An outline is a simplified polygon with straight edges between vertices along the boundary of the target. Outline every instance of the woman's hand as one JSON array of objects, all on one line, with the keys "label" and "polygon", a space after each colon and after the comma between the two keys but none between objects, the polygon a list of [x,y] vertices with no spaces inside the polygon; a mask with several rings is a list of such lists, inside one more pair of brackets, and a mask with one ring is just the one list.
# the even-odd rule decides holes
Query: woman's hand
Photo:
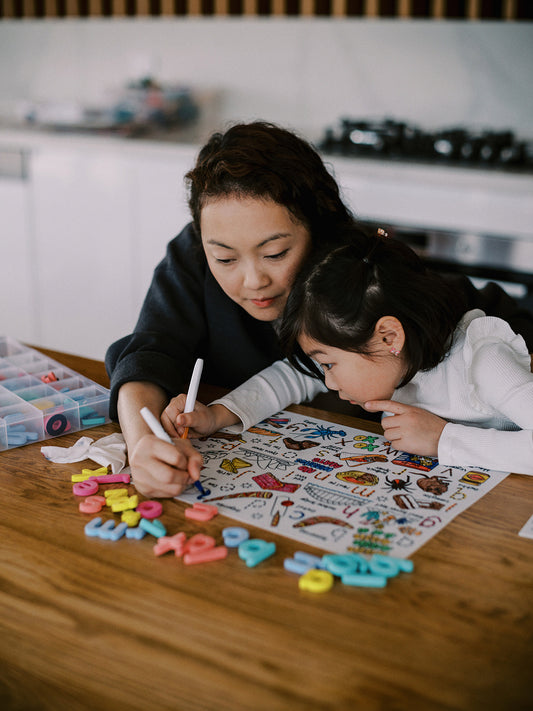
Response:
[{"label": "woman's hand", "polygon": [[171,444],[162,440],[151,434],[147,434],[139,439],[133,450],[129,455],[129,461],[134,478],[134,483],[137,490],[146,497],[173,497],[182,493],[185,488],[200,478],[200,472],[203,465],[203,459],[201,455],[187,439],[179,440]]},{"label": "woman's hand", "polygon": [[181,437],[186,428],[189,428],[189,437],[195,438],[209,435],[222,428],[239,422],[237,416],[222,405],[216,404],[207,406],[197,401],[192,412],[187,413],[183,412],[186,402],[186,395],[182,393],[171,400],[161,415],[161,422],[166,432],[172,437]]},{"label": "woman's hand", "polygon": [[437,457],[439,440],[447,421],[423,409],[393,401],[368,401],[363,407],[370,412],[385,411],[394,414],[384,417],[381,422],[385,435],[395,448],[406,452],[426,456]]},{"label": "woman's hand", "polygon": [[146,405],[156,417],[161,413],[166,403],[166,395],[162,389],[152,383],[132,381],[124,384],[120,389],[118,399],[118,411],[121,428],[127,445],[128,457],[134,485],[141,494],[148,497],[172,497],[181,494],[186,487],[199,477],[203,462],[202,456],[188,440],[180,440],[171,444],[161,440],[151,433],[148,426],[140,414],[140,409]]}]

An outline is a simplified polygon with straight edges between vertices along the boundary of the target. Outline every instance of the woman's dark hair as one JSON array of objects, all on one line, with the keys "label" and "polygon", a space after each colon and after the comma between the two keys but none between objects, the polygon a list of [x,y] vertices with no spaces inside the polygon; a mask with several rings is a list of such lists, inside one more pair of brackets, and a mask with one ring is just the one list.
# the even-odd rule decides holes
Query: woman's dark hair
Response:
[{"label": "woman's dark hair", "polygon": [[405,333],[405,344],[402,350],[407,366],[401,385],[406,385],[419,370],[428,370],[436,366],[448,352],[455,327],[467,308],[463,294],[454,289],[439,275],[428,270],[417,254],[405,244],[388,236],[368,235],[362,237],[357,230],[356,238],[351,240],[349,233],[344,235],[344,245],[328,252],[322,251],[311,259],[301,271],[290,293],[283,316],[280,334],[282,346],[294,365],[305,372],[318,376],[318,370],[299,348],[297,339],[303,334],[325,345],[373,357],[370,342],[379,319],[384,316],[395,316],[401,323]]},{"label": "woman's dark hair", "polygon": [[313,147],[294,133],[270,123],[262,122],[232,125],[225,133],[214,133],[199,153],[195,167],[185,175],[189,193],[189,204],[196,233],[200,237],[200,217],[202,208],[209,199],[232,196],[268,199],[287,208],[291,214],[309,230],[314,244],[319,234],[321,240],[329,244],[336,243],[336,236],[344,224],[352,222],[354,218],[340,197],[338,185]]}]

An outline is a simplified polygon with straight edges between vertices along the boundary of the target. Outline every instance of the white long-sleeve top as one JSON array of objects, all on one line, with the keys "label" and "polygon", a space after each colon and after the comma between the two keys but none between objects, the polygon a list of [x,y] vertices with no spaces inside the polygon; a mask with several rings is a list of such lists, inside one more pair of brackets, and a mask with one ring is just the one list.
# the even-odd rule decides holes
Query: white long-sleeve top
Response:
[{"label": "white long-sleeve top", "polygon": [[327,388],[321,380],[305,375],[292,366],[286,358],[274,363],[229,393],[211,404],[221,404],[239,417],[242,423],[226,428],[233,432],[241,432],[290,405],[313,399],[319,392],[327,392]]},{"label": "white long-sleeve top", "polygon": [[[474,466],[533,474],[533,377],[528,350],[522,337],[514,333],[506,322],[498,318],[485,316],[479,309],[466,313],[455,330],[452,347],[442,362],[431,370],[419,373],[405,386],[395,390],[393,400],[425,409],[447,420],[438,444],[438,460],[443,465]],[[279,361],[252,378],[226,396],[216,401],[224,405],[241,419],[242,425],[236,431],[241,431],[291,404],[310,399],[326,389],[322,382],[302,374],[285,361]]]},{"label": "white long-sleeve top", "polygon": [[514,333],[506,322],[496,317],[487,317],[481,310],[473,310],[464,315],[455,332],[452,347],[443,362],[429,371],[417,373],[411,382],[394,392],[394,400],[426,409],[448,421],[439,439],[438,458],[440,463],[446,465],[475,466],[533,474],[533,377],[528,349],[522,337]]}]

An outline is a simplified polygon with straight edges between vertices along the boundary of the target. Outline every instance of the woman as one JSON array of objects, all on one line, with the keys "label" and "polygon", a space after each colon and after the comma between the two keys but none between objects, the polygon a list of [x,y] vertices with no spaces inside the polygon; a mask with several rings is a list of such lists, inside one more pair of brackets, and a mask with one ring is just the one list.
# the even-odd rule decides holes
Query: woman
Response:
[{"label": "woman", "polygon": [[106,356],[106,365],[111,378],[111,415],[119,419],[128,448],[130,464],[137,489],[148,496],[171,496],[179,494],[192,478],[198,478],[202,460],[187,440],[175,447],[154,438],[138,411],[145,405],[159,417],[171,396],[186,390],[196,357],[204,358],[203,381],[231,389],[282,357],[273,323],[281,316],[293,279],[313,247],[316,234],[325,234],[333,247],[344,225],[354,220],[339,196],[339,188],[312,147],[293,133],[270,124],[258,122],[231,127],[225,134],[215,134],[201,150],[195,167],[187,175],[193,221],[168,245],[166,257],[156,269],[134,333],[112,344]]},{"label": "woman", "polygon": [[[173,446],[156,438],[138,413],[144,405],[159,417],[172,397],[186,390],[196,357],[205,359],[203,381],[232,389],[282,357],[276,329],[294,279],[315,246],[337,247],[345,226],[355,221],[339,194],[339,188],[314,149],[295,134],[266,122],[235,125],[223,134],[214,134],[200,152],[195,167],[187,174],[192,222],[168,245],[166,256],[156,269],[134,332],[110,346],[105,361],[111,380],[111,415],[118,418],[128,447],[130,465],[137,490],[148,496],[176,496],[199,475],[203,459],[186,439]],[[461,288],[470,288],[471,302],[489,313],[500,314],[480,301],[466,278]]]}]

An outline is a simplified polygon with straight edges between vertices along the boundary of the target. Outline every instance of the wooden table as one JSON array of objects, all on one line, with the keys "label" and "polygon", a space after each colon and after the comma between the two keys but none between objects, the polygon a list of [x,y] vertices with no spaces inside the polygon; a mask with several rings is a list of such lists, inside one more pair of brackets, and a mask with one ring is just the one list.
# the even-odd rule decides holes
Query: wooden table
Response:
[{"label": "wooden table", "polygon": [[[255,568],[247,568],[234,552],[224,561],[188,567],[171,555],[156,557],[151,550],[155,539],[107,541],[85,537],[83,526],[89,517],[79,512],[69,478],[83,466],[96,467],[94,462],[59,465],[44,460],[38,443],[0,453],[1,517],[0,708],[22,710],[232,711],[321,710],[397,711],[402,709],[483,711],[533,709],[533,542],[516,535],[533,511],[533,482],[529,477],[512,475],[459,517],[414,555],[415,573],[394,578],[384,590],[345,587],[339,583],[327,594],[304,593],[298,590],[297,577],[283,570],[283,560],[303,545],[277,537],[278,553]],[[169,531],[198,532],[198,526],[184,518],[184,503],[165,499],[162,520]],[[49,355],[102,384],[107,383],[102,363],[47,351]],[[296,411],[376,432],[378,425],[299,406]],[[201,527],[220,541],[221,529],[235,523],[220,515]],[[97,438],[119,430],[113,423],[82,433]],[[58,438],[52,443],[70,447],[82,434],[78,432]]]}]

